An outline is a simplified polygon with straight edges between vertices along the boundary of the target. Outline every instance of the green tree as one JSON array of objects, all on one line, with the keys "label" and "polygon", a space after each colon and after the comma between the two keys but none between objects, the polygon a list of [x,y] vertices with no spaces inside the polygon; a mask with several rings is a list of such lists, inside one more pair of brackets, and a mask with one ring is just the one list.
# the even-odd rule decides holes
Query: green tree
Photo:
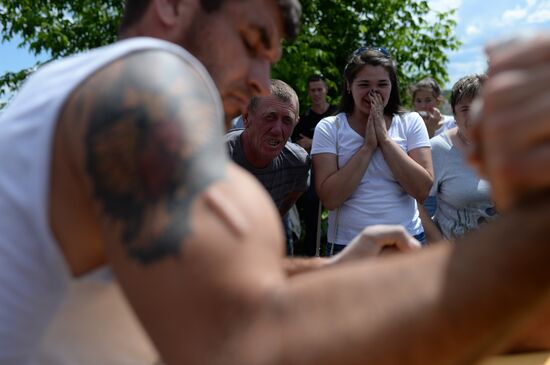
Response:
[{"label": "green tree", "polygon": [[[12,40],[16,35],[22,39],[19,46],[28,49],[33,55],[46,54],[50,60],[57,59],[84,50],[111,43],[116,39],[119,20],[123,9],[123,1],[116,0],[0,0],[0,41],[5,42]],[[33,67],[14,72],[8,72],[0,77],[0,97],[8,89],[15,90],[26,76],[43,63],[38,61]]]},{"label": "green tree", "polygon": [[[426,0],[302,0],[303,13],[301,33],[294,43],[285,43],[283,59],[274,67],[273,76],[288,81],[298,90],[301,100],[306,100],[305,86],[307,78],[312,73],[321,72],[328,78],[332,99],[337,99],[341,81],[341,73],[350,52],[361,45],[371,45],[382,46],[389,50],[399,66],[399,72],[404,97],[407,86],[419,78],[430,75],[441,82],[447,81],[446,65],[448,61],[445,51],[457,49],[460,43],[453,34],[455,23],[450,12],[437,14],[435,21],[429,22],[426,17],[430,11]],[[50,59],[55,59],[77,52],[113,42],[116,38],[118,25],[124,2],[120,0],[0,0],[0,42],[11,41],[17,34],[22,40],[20,46],[29,49],[32,54],[48,54]],[[35,67],[0,75],[0,97],[6,88],[15,90],[21,82]]]}]

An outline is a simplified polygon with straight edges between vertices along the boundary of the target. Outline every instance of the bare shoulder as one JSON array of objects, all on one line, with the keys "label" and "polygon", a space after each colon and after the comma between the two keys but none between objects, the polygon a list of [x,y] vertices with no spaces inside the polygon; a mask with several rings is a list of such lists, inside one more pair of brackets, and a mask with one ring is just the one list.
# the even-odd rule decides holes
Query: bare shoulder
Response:
[{"label": "bare shoulder", "polygon": [[228,161],[223,135],[223,118],[217,111],[216,101],[199,75],[173,55],[156,52],[134,54],[107,66],[92,76],[74,92],[65,107],[58,128],[60,145],[66,144],[71,166],[85,201],[89,201],[102,247],[131,305],[167,363],[220,363],[208,358],[219,356],[208,349],[227,346],[227,336],[248,327],[247,316],[257,305],[267,286],[276,285],[284,280],[282,261],[284,249],[280,219],[268,195],[252,176]]},{"label": "bare shoulder", "polygon": [[103,231],[116,232],[116,240],[122,244],[130,257],[143,264],[148,264],[169,256],[178,256],[180,249],[179,241],[190,235],[190,207],[198,195],[211,184],[223,178],[227,162],[223,141],[223,122],[219,105],[207,83],[195,69],[178,56],[162,51],[146,51],[132,54],[116,61],[96,72],[75,90],[66,104],[60,123],[73,164],[84,182],[98,214]]}]

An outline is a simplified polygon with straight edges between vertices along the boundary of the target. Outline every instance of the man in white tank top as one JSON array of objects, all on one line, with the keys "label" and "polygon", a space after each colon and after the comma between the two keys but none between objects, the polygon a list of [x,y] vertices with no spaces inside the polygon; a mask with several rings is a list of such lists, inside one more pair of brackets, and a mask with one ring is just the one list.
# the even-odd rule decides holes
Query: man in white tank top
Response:
[{"label": "man in white tank top", "polygon": [[[508,218],[471,238],[472,245],[441,246],[416,253],[363,264],[356,259],[386,244],[415,247],[409,236],[395,228],[375,227],[362,233],[346,253],[329,260],[284,261],[283,236],[276,209],[255,179],[228,161],[223,140],[223,107],[227,121],[243,110],[250,96],[268,94],[270,64],[280,58],[280,38],[294,33],[300,6],[293,0],[129,0],[121,34],[123,42],[48,65],[29,80],[0,119],[0,357],[1,365],[52,364],[49,345],[64,337],[68,357],[59,356],[64,363],[116,365],[156,361],[155,350],[166,365],[265,364],[435,364],[472,361],[487,353],[530,312],[533,303],[540,303],[549,289],[547,257],[550,253],[548,200],[541,199],[526,209],[511,207]],[[124,307],[127,300],[156,349],[135,333],[140,331]],[[124,293],[122,298],[105,273],[91,273],[108,264]],[[121,336],[130,335],[137,343],[118,338],[101,342],[98,338],[116,330],[121,322]],[[103,352],[112,341],[117,357]],[[548,58],[530,57],[530,62],[548,63]],[[77,324],[73,327],[62,325],[67,317]],[[527,149],[519,157],[531,162]],[[93,323],[96,317],[112,324]],[[550,183],[537,181],[537,189]],[[72,291],[74,282],[84,287]],[[519,189],[508,190],[513,198]],[[86,301],[81,293],[93,295]],[[127,352],[137,357],[123,358]]]}]

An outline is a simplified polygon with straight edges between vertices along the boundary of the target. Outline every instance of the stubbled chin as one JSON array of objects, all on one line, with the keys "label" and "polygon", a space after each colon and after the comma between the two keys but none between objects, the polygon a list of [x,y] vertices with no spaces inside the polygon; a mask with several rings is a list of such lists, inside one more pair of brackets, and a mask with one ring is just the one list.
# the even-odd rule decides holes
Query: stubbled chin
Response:
[{"label": "stubbled chin", "polygon": [[269,145],[264,145],[264,151],[268,154],[274,157],[281,153],[282,149],[283,146],[279,145],[276,147]]}]

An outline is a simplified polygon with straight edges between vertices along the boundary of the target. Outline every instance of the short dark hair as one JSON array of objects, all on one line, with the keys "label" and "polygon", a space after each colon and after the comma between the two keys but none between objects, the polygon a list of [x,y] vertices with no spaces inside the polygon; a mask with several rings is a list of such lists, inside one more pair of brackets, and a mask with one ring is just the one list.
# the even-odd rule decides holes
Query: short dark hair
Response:
[{"label": "short dark hair", "polygon": [[[299,32],[301,11],[301,6],[298,0],[275,0],[280,10],[283,17],[284,29],[285,37],[290,40],[295,38]],[[150,0],[127,0],[119,31],[119,33],[123,32],[129,27],[134,24],[142,18],[150,3]],[[201,6],[206,13],[217,11],[225,0],[200,0]]]},{"label": "short dark hair", "polygon": [[439,99],[441,96],[441,89],[438,83],[432,78],[427,77],[421,80],[415,84],[411,86],[410,90],[413,98],[414,99],[417,92],[421,90],[430,90],[436,99]]},{"label": "short dark hair", "polygon": [[[270,95],[275,96],[279,99],[284,102],[294,102],[296,105],[296,118],[299,114],[299,100],[297,95],[294,89],[282,80],[272,79],[270,82]],[[249,113],[254,112],[257,108],[261,98],[261,96],[253,96],[250,100],[247,109]]]},{"label": "short dark hair", "polygon": [[145,13],[150,3],[150,0],[126,0],[125,6],[123,15],[119,29],[119,35],[121,33],[141,19]]},{"label": "short dark hair", "polygon": [[392,87],[388,103],[384,109],[385,116],[392,116],[403,112],[399,91],[400,89],[399,82],[397,77],[396,64],[387,54],[375,49],[367,48],[363,51],[359,52],[355,51],[349,60],[344,70],[344,77],[340,104],[339,109],[341,112],[352,113],[355,106],[353,97],[348,90],[359,72],[367,65],[383,67],[388,73]]},{"label": "short dark hair", "polygon": [[307,84],[311,83],[312,82],[323,81],[326,85],[326,80],[324,76],[321,74],[314,74],[310,76],[309,77],[307,80]]},{"label": "short dark hair", "polygon": [[450,98],[450,103],[454,114],[455,112],[455,108],[458,103],[465,99],[472,99],[478,96],[484,83],[488,79],[487,75],[483,74],[474,74],[472,75],[465,76],[460,79],[453,85]]}]

